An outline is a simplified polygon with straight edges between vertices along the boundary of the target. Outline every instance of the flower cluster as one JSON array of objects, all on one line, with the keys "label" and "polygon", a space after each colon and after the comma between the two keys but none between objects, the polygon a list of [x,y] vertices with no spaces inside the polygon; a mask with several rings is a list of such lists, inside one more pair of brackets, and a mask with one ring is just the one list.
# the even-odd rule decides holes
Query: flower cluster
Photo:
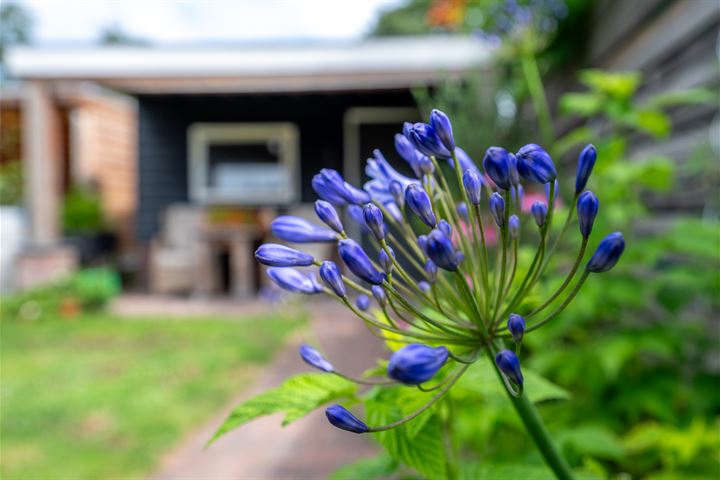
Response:
[{"label": "flower cluster", "polygon": [[[291,216],[280,216],[271,224],[275,237],[287,243],[333,242],[344,267],[330,260],[318,259],[296,248],[272,243],[262,245],[255,254],[258,261],[268,266],[267,275],[281,288],[306,295],[325,294],[338,299],[381,338],[406,345],[393,353],[387,365],[387,379],[353,379],[362,384],[404,384],[437,391],[427,404],[414,413],[389,425],[369,426],[338,404],[325,410],[329,421],[338,428],[358,433],[386,430],[410,420],[439,400],[482,354],[490,357],[511,395],[522,395],[524,379],[519,357],[524,336],[555,318],[569,305],[591,273],[604,273],[615,266],[625,247],[622,233],[608,234],[580,270],[599,206],[598,198],[585,188],[596,161],[596,149],[590,144],[579,155],[573,200],[563,227],[552,232],[558,194],[558,174],[550,154],[538,144],[527,144],[514,153],[500,147],[489,147],[479,166],[454,141],[451,122],[444,113],[434,109],[427,123],[407,124],[395,138],[395,148],[416,175],[412,179],[397,172],[377,150],[364,169],[370,180],[360,189],[346,182],[338,172],[324,168],[311,181],[319,198],[314,209],[324,226]],[[528,307],[525,301],[540,279],[556,246],[576,217],[579,231],[580,249],[565,280],[544,302]],[[344,377],[317,349],[305,344],[299,351],[304,361],[321,371]],[[519,245],[522,237],[535,243],[532,263],[519,267]],[[347,221],[357,224],[376,254],[347,235]],[[538,199],[528,206],[525,196],[537,186],[546,189],[546,195],[529,193]],[[294,267],[317,267],[318,277]],[[436,378],[436,386],[424,386]]]}]

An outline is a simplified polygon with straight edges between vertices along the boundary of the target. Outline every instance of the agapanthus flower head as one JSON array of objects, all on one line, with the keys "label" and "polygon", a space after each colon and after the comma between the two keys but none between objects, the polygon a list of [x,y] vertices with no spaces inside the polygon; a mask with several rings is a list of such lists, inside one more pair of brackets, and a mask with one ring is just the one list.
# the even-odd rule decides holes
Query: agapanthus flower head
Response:
[{"label": "agapanthus flower head", "polygon": [[616,232],[608,235],[601,241],[593,255],[586,265],[587,270],[594,273],[600,273],[608,271],[614,267],[624,251],[625,245],[625,240],[621,232]]},{"label": "agapanthus flower head", "polygon": [[448,358],[449,354],[448,350],[445,346],[437,347],[432,347],[420,344],[410,344],[400,349],[393,353],[388,364],[387,371],[389,377],[402,383],[413,385],[421,384],[433,378],[440,368],[444,365]]},{"label": "agapanthus flower head", "polygon": [[546,203],[540,201],[536,201],[532,204],[531,211],[536,223],[540,227],[544,227],[547,216],[548,208]]},{"label": "agapanthus flower head", "polygon": [[520,176],[529,182],[543,184],[553,181],[557,178],[557,172],[550,156],[543,148],[536,144],[527,144],[520,149],[516,154],[517,162],[517,169]]},{"label": "agapanthus flower head", "polygon": [[581,152],[579,155],[578,160],[575,189],[576,194],[578,194],[584,190],[595,164],[597,156],[597,151],[594,145],[588,144]]},{"label": "agapanthus flower head", "polygon": [[313,275],[306,275],[295,269],[283,267],[271,267],[266,270],[269,278],[282,289],[296,293],[309,294],[315,294],[320,293],[324,290]]},{"label": "agapanthus flower head", "polygon": [[507,190],[511,188],[510,160],[509,152],[501,147],[491,147],[487,149],[482,165],[485,172],[499,189]]},{"label": "agapanthus flower head", "polygon": [[331,203],[324,200],[316,200],[314,207],[315,211],[319,219],[329,227],[338,233],[343,233],[344,229],[342,223],[336,210]]},{"label": "agapanthus flower head", "polygon": [[446,158],[451,157],[451,153],[446,147],[432,126],[424,123],[415,123],[410,130],[409,138],[417,150],[425,155]]},{"label": "agapanthus flower head", "polygon": [[505,202],[501,195],[497,192],[495,192],[490,196],[489,205],[490,211],[497,226],[499,227],[503,227],[505,222]]},{"label": "agapanthus flower head", "polygon": [[430,227],[434,227],[437,223],[437,220],[433,210],[431,201],[428,195],[420,185],[414,184],[407,185],[405,192],[405,200],[407,205],[413,213],[415,213],[424,223]]},{"label": "agapanthus flower head", "polygon": [[433,109],[430,115],[430,124],[440,139],[443,145],[449,152],[453,152],[456,147],[453,135],[451,122],[445,113],[437,109]]},{"label": "agapanthus flower head", "polygon": [[385,274],[379,271],[373,266],[372,262],[363,249],[357,242],[351,239],[338,240],[338,252],[343,261],[347,266],[350,271],[358,277],[372,284],[377,285],[381,284],[385,278]]},{"label": "agapanthus flower head", "polygon": [[438,229],[434,229],[427,235],[427,240],[426,251],[429,258],[439,267],[448,271],[457,271],[459,264],[457,253],[453,246],[451,239]]},{"label": "agapanthus flower head", "polygon": [[501,350],[496,356],[496,363],[501,372],[509,379],[518,386],[522,387],[524,382],[523,374],[522,373],[519,359],[515,353],[510,350]]},{"label": "agapanthus flower head", "polygon": [[261,263],[268,266],[283,267],[306,266],[312,265],[314,261],[313,256],[306,253],[280,244],[268,243],[260,246],[255,253],[255,258]]},{"label": "agapanthus flower head", "polygon": [[589,237],[592,231],[593,225],[599,209],[599,201],[596,196],[589,190],[584,192],[578,197],[577,206],[577,212],[580,232],[584,238]]},{"label": "agapanthus flower head", "polygon": [[327,408],[325,412],[330,423],[334,426],[343,430],[355,433],[366,433],[368,430],[368,426],[345,408],[340,405],[335,404]]},{"label": "agapanthus flower head", "polygon": [[297,243],[334,242],[337,238],[337,234],[333,230],[315,225],[304,219],[293,216],[279,216],[271,224],[271,232],[278,238],[285,241]]},{"label": "agapanthus flower head", "polygon": [[333,365],[316,349],[304,343],[300,348],[299,351],[301,358],[308,364],[318,369],[329,373],[334,371]]},{"label": "agapanthus flower head", "polygon": [[335,262],[329,261],[323,261],[319,269],[319,274],[324,283],[334,291],[334,293],[340,297],[346,297],[347,292],[340,269]]}]

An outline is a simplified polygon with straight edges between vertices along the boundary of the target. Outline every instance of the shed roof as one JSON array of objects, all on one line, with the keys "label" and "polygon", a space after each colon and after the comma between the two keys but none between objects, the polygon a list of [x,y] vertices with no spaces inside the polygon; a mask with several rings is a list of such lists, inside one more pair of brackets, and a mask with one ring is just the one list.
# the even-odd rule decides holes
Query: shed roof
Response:
[{"label": "shed roof", "polygon": [[490,48],[479,39],[468,36],[433,35],[435,36],[381,38],[349,43],[310,43],[224,47],[126,47],[48,48],[18,47],[9,51],[7,60],[10,72],[18,78],[62,80],[75,79],[92,80],[127,91],[138,93],[195,93],[230,91],[234,92],[348,90],[407,87],[418,84],[431,83],[449,74],[455,74],[486,65],[490,58]]}]

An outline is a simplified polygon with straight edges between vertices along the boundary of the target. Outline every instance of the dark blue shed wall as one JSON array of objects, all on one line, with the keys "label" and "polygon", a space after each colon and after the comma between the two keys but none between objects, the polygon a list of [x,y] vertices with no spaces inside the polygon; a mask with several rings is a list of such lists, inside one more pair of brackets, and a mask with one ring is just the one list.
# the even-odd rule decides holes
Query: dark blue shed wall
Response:
[{"label": "dark blue shed wall", "polygon": [[302,201],[307,202],[314,200],[315,196],[310,187],[310,178],[321,168],[334,168],[342,171],[343,135],[343,115],[348,108],[360,106],[412,106],[414,102],[408,90],[357,94],[348,93],[265,95],[151,95],[139,97],[139,197],[137,219],[137,233],[139,242],[147,242],[157,231],[161,213],[168,204],[188,201],[187,146],[186,134],[190,125],[197,122],[293,122],[299,127],[301,147],[301,169]]}]

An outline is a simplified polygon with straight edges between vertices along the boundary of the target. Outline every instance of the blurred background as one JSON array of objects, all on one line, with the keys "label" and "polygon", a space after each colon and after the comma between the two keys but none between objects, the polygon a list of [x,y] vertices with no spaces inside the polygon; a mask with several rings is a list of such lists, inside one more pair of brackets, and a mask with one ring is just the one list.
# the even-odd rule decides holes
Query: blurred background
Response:
[{"label": "blurred background", "polygon": [[[2,307],[1,468],[2,478],[323,478],[347,464],[334,478],[396,478],[369,441],[329,430],[321,415],[312,415],[281,431],[277,417],[257,421],[205,450],[201,449],[232,404],[302,369],[293,352],[301,340],[320,340],[350,373],[370,366],[369,351],[382,356],[384,350],[338,307],[321,300],[299,303],[273,288],[252,256],[256,247],[272,238],[268,222],[283,212],[313,220],[311,177],[321,168],[335,168],[356,186],[364,180],[363,164],[376,147],[401,170],[405,169],[391,142],[404,121],[424,120],[433,107],[450,115],[458,143],[479,163],[488,145],[501,145],[513,151],[529,141],[547,147],[565,175],[559,195],[570,201],[577,153],[588,142],[598,146],[598,162],[590,184],[602,202],[598,230],[627,232],[628,250],[615,275],[594,279],[560,319],[526,339],[531,366],[572,393],[570,400],[542,405],[551,429],[570,461],[604,478],[717,478],[720,474],[720,153],[720,4],[715,0],[459,0],[79,1],[27,0],[0,2],[0,287]],[[510,411],[490,401],[482,403],[483,421],[477,422],[478,398],[463,407],[468,426],[460,432],[469,458],[500,463],[515,455],[537,463],[531,444],[522,443]],[[543,293],[560,281],[569,264],[561,255]],[[335,255],[331,247],[316,246],[311,253],[323,258]]]}]

